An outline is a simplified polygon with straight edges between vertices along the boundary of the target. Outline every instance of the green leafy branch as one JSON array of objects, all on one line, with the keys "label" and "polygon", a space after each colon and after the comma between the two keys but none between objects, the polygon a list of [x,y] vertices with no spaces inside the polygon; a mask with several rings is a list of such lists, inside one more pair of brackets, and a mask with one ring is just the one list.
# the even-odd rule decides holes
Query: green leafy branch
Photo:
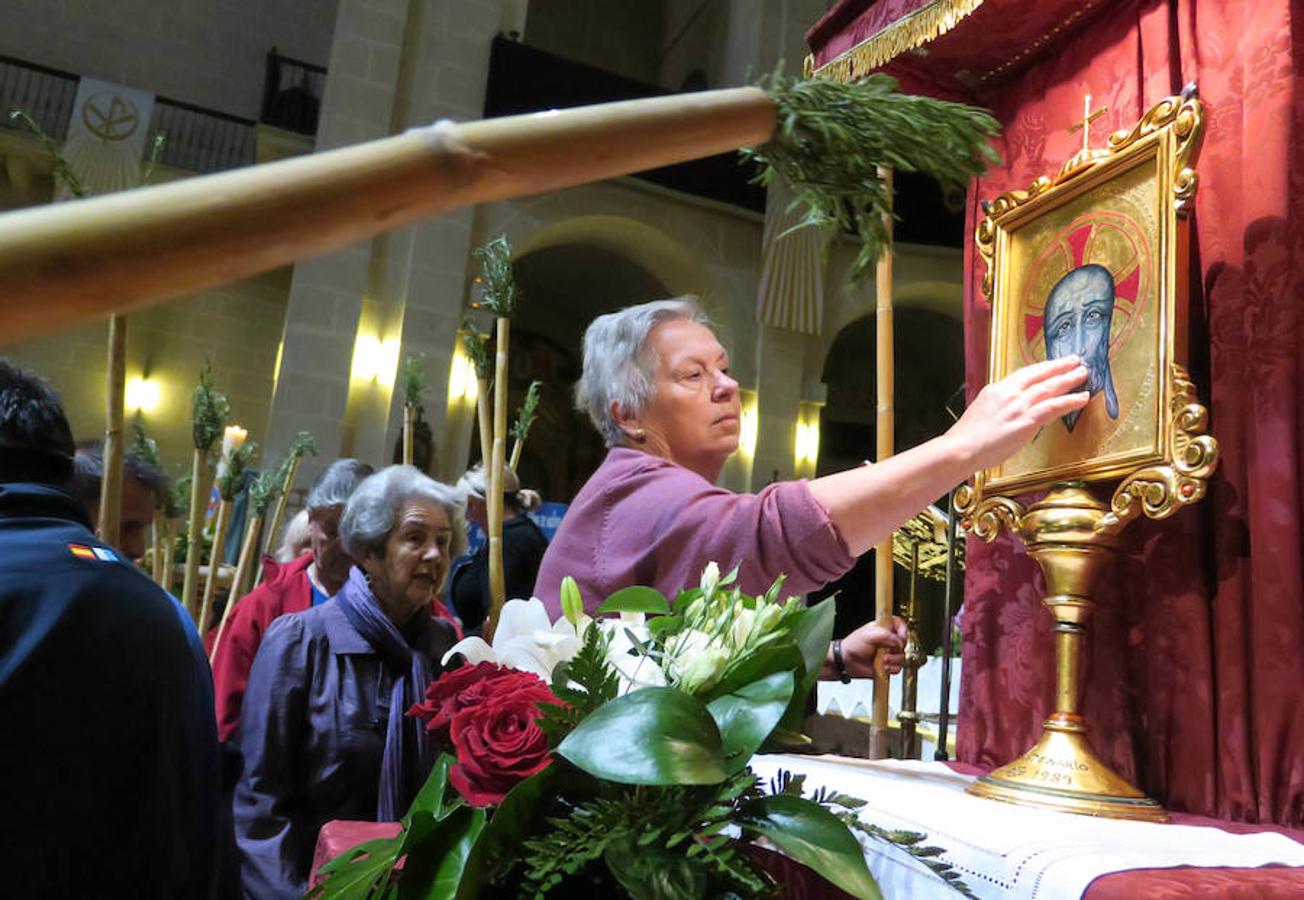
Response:
[{"label": "green leafy branch", "polygon": [[485,380],[489,378],[490,368],[485,337],[480,331],[471,317],[467,316],[464,320],[460,333],[464,352],[473,365],[478,379]]},{"label": "green leafy branch", "polygon": [[600,857],[613,878],[630,896],[690,900],[704,896],[727,896],[730,890],[742,896],[757,897],[770,893],[775,885],[725,831],[738,813],[740,803],[749,799],[755,789],[757,778],[745,770],[715,786],[626,787],[609,796],[599,796],[569,806],[562,815],[548,817],[542,834],[525,842],[526,852],[520,861],[523,879],[521,896],[540,898],[580,874]]},{"label": "green leafy branch", "polygon": [[227,502],[233,502],[243,487],[245,471],[249,468],[256,450],[256,443],[248,442],[237,448],[232,450],[225,456],[225,463],[217,484],[219,495],[221,499]]},{"label": "green leafy branch", "polygon": [[253,517],[261,517],[265,515],[267,509],[280,493],[284,478],[279,467],[277,470],[263,472],[257,475],[250,483],[248,489],[249,515]]},{"label": "green leafy branch", "polygon": [[473,256],[482,262],[483,296],[478,306],[501,318],[510,318],[520,295],[513,271],[511,248],[505,234],[501,234],[473,251]]},{"label": "green leafy branch", "polygon": [[199,382],[192,396],[192,437],[196,449],[205,452],[210,451],[213,445],[222,435],[230,409],[229,402],[225,396],[215,390],[212,378],[211,363],[207,363],[201,372]]},{"label": "green leafy branch", "polygon": [[138,185],[144,186],[150,183],[157,170],[166,141],[164,133],[160,132],[155,134],[151,144],[150,153],[142,165]]},{"label": "green leafy branch", "polygon": [[139,421],[132,422],[133,440],[131,452],[144,461],[156,467],[161,467],[160,455],[157,441],[146,434]]},{"label": "green leafy branch", "polygon": [[176,479],[171,490],[165,493],[163,497],[163,514],[165,518],[171,519],[179,518],[185,513],[191,492],[192,475],[187,472]]},{"label": "green leafy branch", "polygon": [[853,277],[863,277],[889,240],[883,219],[892,208],[878,167],[929,174],[946,191],[959,189],[1000,159],[987,140],[999,132],[999,124],[987,111],[971,106],[899,93],[895,80],[879,72],[846,84],[826,79],[787,78],[776,72],[761,84],[778,107],[775,137],[760,147],[743,148],[740,154],[762,166],[756,182],[768,186],[780,175],[795,191],[793,206],[806,205],[806,216],[799,226],[831,227],[855,232],[863,243],[853,266]]},{"label": "green leafy branch", "polygon": [[73,195],[80,198],[86,196],[88,191],[63,154],[60,144],[49,136],[27,111],[20,109],[13,109],[10,113],[10,120],[20,120],[36,135],[52,162],[52,174],[56,180],[61,181]]},{"label": "green leafy branch", "polygon": [[420,408],[422,399],[428,388],[425,370],[425,354],[406,357],[402,365],[401,382],[405,406],[414,410]]},{"label": "green leafy branch", "polygon": [[524,443],[537,416],[537,410],[542,382],[533,379],[530,384],[525,397],[518,411],[516,419],[511,429],[511,435],[515,441]]},{"label": "green leafy branch", "polygon": [[541,704],[538,724],[549,740],[550,746],[555,747],[589,714],[618,695],[620,680],[608,661],[608,639],[599,627],[591,626],[584,630],[583,643],[578,653],[571,660],[558,663],[552,674],[552,692],[565,705]]},{"label": "green leafy branch", "polygon": [[[64,155],[61,146],[45,132],[30,114],[21,109],[13,109],[10,113],[10,120],[20,120],[36,135],[52,162],[52,174],[55,179],[62,182],[73,195],[80,198],[87,196],[89,192]],[[137,185],[141,186],[149,184],[157,169],[166,141],[165,135],[160,132],[155,134],[151,144],[150,153],[142,164]]]}]

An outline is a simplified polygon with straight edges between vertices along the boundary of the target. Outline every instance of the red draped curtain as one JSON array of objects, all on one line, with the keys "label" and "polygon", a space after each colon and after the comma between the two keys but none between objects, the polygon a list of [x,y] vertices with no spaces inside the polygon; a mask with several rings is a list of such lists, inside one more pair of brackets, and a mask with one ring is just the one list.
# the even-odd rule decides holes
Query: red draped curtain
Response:
[{"label": "red draped curtain", "polygon": [[[978,288],[983,268],[971,242],[980,199],[1027,187],[1036,176],[1055,173],[1082,140],[1065,129],[1081,116],[1084,94],[1109,111],[1093,125],[1093,146],[1102,146],[1107,132],[1130,125],[1158,100],[1196,81],[1208,114],[1193,232],[1191,369],[1223,454],[1206,500],[1163,523],[1141,521],[1128,528],[1119,562],[1102,580],[1084,665],[1089,686],[1084,699],[1093,744],[1110,765],[1171,808],[1245,821],[1304,826],[1304,602],[1301,598],[1301,509],[1304,498],[1304,386],[1302,378],[1304,282],[1304,6],[1287,0],[1174,0],[1147,2],[1122,2],[1005,84],[979,97],[1005,125],[1000,147],[1006,165],[980,180],[970,197],[966,277],[967,374],[971,387],[985,383],[990,311]],[[1052,706],[1052,642],[1037,567],[1014,541],[1004,537],[991,546],[970,540],[958,757],[987,766],[1005,763],[1031,746]]]}]

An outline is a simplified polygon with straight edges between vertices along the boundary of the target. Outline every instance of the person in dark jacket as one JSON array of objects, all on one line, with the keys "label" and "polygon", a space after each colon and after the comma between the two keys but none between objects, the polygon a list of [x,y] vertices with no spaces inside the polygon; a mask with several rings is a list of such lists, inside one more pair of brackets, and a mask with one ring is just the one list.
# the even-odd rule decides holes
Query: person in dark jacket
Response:
[{"label": "person in dark jacket", "polygon": [[0,360],[0,649],[0,868],[6,897],[211,897],[217,856],[219,778],[211,680],[195,629],[180,605],[114,549],[97,540],[72,489],[74,444],[57,395],[37,377]]},{"label": "person in dark jacket", "polygon": [[[503,475],[504,501],[504,517],[502,538],[505,593],[505,599],[527,599],[532,596],[535,580],[549,541],[543,532],[526,514],[539,508],[542,498],[534,491],[521,488],[517,476],[506,466]],[[488,543],[487,539],[469,560],[458,566],[451,577],[449,597],[466,633],[478,633],[489,611],[490,595],[488,572]],[[487,509],[484,465],[478,464],[463,475],[457,484],[467,498],[467,517],[487,533]]]},{"label": "person in dark jacket", "polygon": [[432,614],[431,597],[441,588],[451,562],[465,545],[464,513],[459,493],[409,466],[390,466],[363,481],[350,498],[340,523],[342,545],[356,563],[343,587],[328,603],[278,618],[267,630],[252,666],[236,739],[245,764],[236,788],[234,816],[244,892],[257,900],[303,896],[320,826],[332,819],[394,821],[403,815],[431,770],[435,755],[421,720],[405,716],[409,707],[423,699],[428,682],[440,671],[440,659],[458,637],[452,622]]},{"label": "person in dark jacket", "polygon": [[317,476],[308,494],[306,505],[311,552],[280,566],[264,561],[266,579],[234,606],[222,637],[212,653],[212,667],[216,689],[216,712],[219,740],[226,742],[232,740],[240,719],[241,707],[251,667],[261,641],[271,622],[285,614],[299,612],[328,601],[346,582],[352,562],[341,546],[338,530],[345,505],[358,485],[375,471],[373,467],[354,458],[336,459]]}]

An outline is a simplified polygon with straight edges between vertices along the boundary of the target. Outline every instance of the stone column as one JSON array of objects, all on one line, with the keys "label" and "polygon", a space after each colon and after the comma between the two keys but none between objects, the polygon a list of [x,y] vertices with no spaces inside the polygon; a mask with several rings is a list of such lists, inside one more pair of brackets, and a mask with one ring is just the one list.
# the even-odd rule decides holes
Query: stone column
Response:
[{"label": "stone column", "polygon": [[[307,484],[325,462],[343,453],[380,465],[388,463],[401,430],[401,390],[385,380],[362,382],[349,378],[358,334],[399,342],[398,358],[425,353],[429,390],[424,402],[437,445],[442,441],[449,364],[467,285],[472,212],[467,209],[418,224],[296,267],[287,308],[280,364],[267,441],[275,455],[299,429],[314,432],[321,456],[303,466],[299,484]],[[441,118],[476,119],[481,115],[488,72],[489,45],[502,17],[498,0],[340,0],[318,135],[318,150],[374,139]]]}]

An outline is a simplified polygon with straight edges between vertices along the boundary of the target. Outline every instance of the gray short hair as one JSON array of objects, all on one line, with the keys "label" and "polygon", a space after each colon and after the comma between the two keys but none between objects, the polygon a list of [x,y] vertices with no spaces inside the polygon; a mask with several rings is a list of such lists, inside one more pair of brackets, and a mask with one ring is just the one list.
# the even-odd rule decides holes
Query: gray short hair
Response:
[{"label": "gray short hair", "polygon": [[711,326],[695,297],[686,295],[678,298],[649,302],[600,316],[588,326],[583,339],[583,372],[575,391],[576,409],[588,415],[608,447],[624,444],[625,436],[613,417],[611,409],[613,402],[627,415],[639,415],[652,397],[656,361],[646,345],[651,331],[660,324],[683,320]]},{"label": "gray short hair", "polygon": [[376,471],[373,466],[358,460],[349,458],[341,458],[332,462],[317,476],[308,493],[305,506],[308,511],[319,511],[346,504],[357,487]]},{"label": "gray short hair", "polygon": [[452,529],[449,564],[465,551],[467,544],[465,518],[465,503],[460,493],[454,488],[436,481],[412,466],[394,465],[380,470],[362,481],[349,499],[339,526],[339,533],[344,550],[360,565],[370,554],[384,559],[388,536],[395,526],[403,504],[415,498],[427,499],[441,506],[447,515]]}]

